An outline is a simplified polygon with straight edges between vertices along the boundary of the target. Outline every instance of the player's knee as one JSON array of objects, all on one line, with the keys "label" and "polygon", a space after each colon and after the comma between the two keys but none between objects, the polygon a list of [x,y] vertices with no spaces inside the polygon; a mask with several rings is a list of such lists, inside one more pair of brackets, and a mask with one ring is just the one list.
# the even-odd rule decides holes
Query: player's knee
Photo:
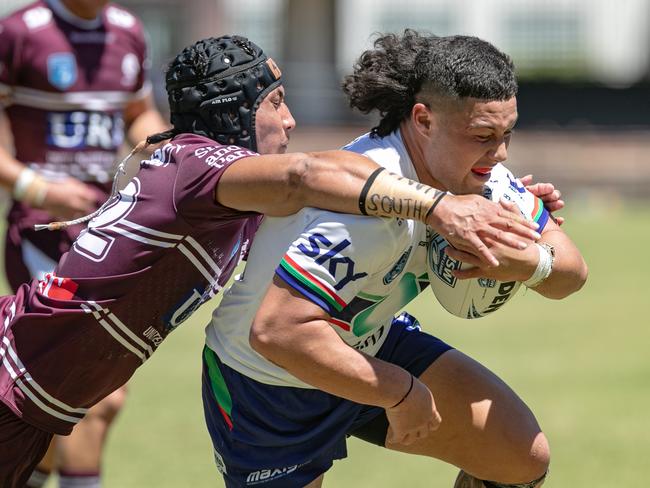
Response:
[{"label": "player's knee", "polygon": [[89,410],[88,416],[97,418],[97,419],[110,424],[120,411],[125,403],[127,395],[127,391],[126,387],[122,387],[117,390],[105,398]]},{"label": "player's knee", "polygon": [[511,473],[519,482],[529,482],[543,477],[548,470],[550,462],[550,447],[547,439],[544,434],[540,432],[536,437],[528,449],[522,449],[516,460],[511,466],[516,467],[516,473]]}]

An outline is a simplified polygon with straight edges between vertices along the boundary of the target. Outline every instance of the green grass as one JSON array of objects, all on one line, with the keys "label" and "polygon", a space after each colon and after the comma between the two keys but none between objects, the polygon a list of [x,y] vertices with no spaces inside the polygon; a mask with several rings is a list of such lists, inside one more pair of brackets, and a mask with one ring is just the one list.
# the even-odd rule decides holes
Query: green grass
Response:
[{"label": "green grass", "polygon": [[[428,292],[408,308],[428,329],[488,366],[514,388],[532,408],[550,440],[553,458],[550,478],[545,486],[602,488],[644,486],[649,476],[650,434],[650,325],[646,313],[650,301],[647,282],[650,268],[644,258],[650,242],[650,208],[597,209],[580,216],[569,214],[565,228],[581,249],[590,267],[590,278],[583,291],[558,303],[542,299],[533,292],[523,293],[495,315],[475,322],[456,319],[442,311]],[[105,487],[223,487],[213,463],[209,438],[204,428],[200,397],[200,353],[203,343],[203,326],[209,321],[212,304],[207,304],[170,338],[131,382],[128,403],[112,432],[105,463]],[[325,487],[451,487],[457,470],[437,461],[387,451],[353,440],[349,442],[350,458],[338,462],[326,476]]]}]

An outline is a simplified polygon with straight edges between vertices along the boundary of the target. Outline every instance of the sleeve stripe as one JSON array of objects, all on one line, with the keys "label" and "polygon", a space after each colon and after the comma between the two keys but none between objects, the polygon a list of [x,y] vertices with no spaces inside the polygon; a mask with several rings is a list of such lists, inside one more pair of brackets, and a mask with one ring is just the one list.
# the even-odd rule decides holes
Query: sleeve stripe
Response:
[{"label": "sleeve stripe", "polygon": [[346,305],[345,301],[306,271],[301,267],[286,254],[279,265],[296,280],[308,287],[322,298],[332,305],[337,311],[341,311]]},{"label": "sleeve stripe", "polygon": [[294,279],[292,275],[285,271],[286,270],[279,265],[276,270],[276,275],[286,282],[290,286],[327,312],[329,314],[336,312],[329,303],[324,300],[318,295],[312,293],[311,289],[304,286],[299,282]]},{"label": "sleeve stripe", "polygon": [[536,196],[535,201],[535,206],[532,212],[531,219],[539,224],[538,232],[543,230],[549,218],[549,213],[544,206],[542,200]]}]

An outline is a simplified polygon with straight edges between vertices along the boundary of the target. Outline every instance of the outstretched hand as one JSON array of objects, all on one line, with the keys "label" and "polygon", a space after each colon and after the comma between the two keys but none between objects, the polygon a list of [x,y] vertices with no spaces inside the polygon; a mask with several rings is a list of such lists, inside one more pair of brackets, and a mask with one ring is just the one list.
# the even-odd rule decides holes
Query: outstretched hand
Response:
[{"label": "outstretched hand", "polygon": [[531,242],[535,241],[541,237],[536,231],[538,225],[525,219],[516,208],[516,204],[503,201],[498,203],[493,202],[479,195],[453,195],[449,194],[442,199],[428,218],[426,223],[440,234],[454,247],[477,257],[483,265],[496,267],[500,264],[488,247],[490,240],[497,242],[516,249],[526,249]]}]

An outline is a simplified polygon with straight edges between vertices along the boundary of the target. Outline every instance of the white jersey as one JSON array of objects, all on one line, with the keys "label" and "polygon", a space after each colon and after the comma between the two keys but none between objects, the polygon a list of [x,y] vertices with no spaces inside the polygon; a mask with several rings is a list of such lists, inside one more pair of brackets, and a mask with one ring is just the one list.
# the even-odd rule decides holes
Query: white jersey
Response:
[{"label": "white jersey", "polygon": [[[224,294],[222,301],[206,330],[208,346],[216,352],[222,362],[241,373],[265,384],[312,388],[255,352],[249,344],[250,327],[262,299],[275,273],[307,299],[319,305],[329,314],[331,326],[347,344],[370,355],[376,354],[386,338],[394,315],[428,285],[426,270],[426,226],[418,222],[341,214],[310,208],[306,208],[294,215],[282,218],[266,218],[257,233],[250,251],[245,271]],[[368,156],[392,172],[416,180],[417,175],[398,132],[383,138],[360,137],[345,148]]]},{"label": "white jersey", "polygon": [[[307,299],[322,307],[329,315],[330,324],[347,344],[369,355],[375,356],[387,336],[393,317],[429,284],[426,265],[427,227],[420,222],[349,215],[307,208],[292,216],[280,218],[266,218],[255,236],[245,271],[224,294],[222,300],[206,330],[207,344],[226,365],[251,378],[266,384],[312,388],[255,352],[249,344],[250,328],[258,308],[274,276],[278,276]],[[344,148],[367,156],[393,173],[417,181],[417,175],[398,131],[382,138],[372,138],[367,134],[357,139]],[[489,197],[490,190],[511,186],[517,190],[513,195],[526,191],[504,166],[496,165],[484,193]],[[528,192],[527,217],[538,220],[541,204]]]}]

